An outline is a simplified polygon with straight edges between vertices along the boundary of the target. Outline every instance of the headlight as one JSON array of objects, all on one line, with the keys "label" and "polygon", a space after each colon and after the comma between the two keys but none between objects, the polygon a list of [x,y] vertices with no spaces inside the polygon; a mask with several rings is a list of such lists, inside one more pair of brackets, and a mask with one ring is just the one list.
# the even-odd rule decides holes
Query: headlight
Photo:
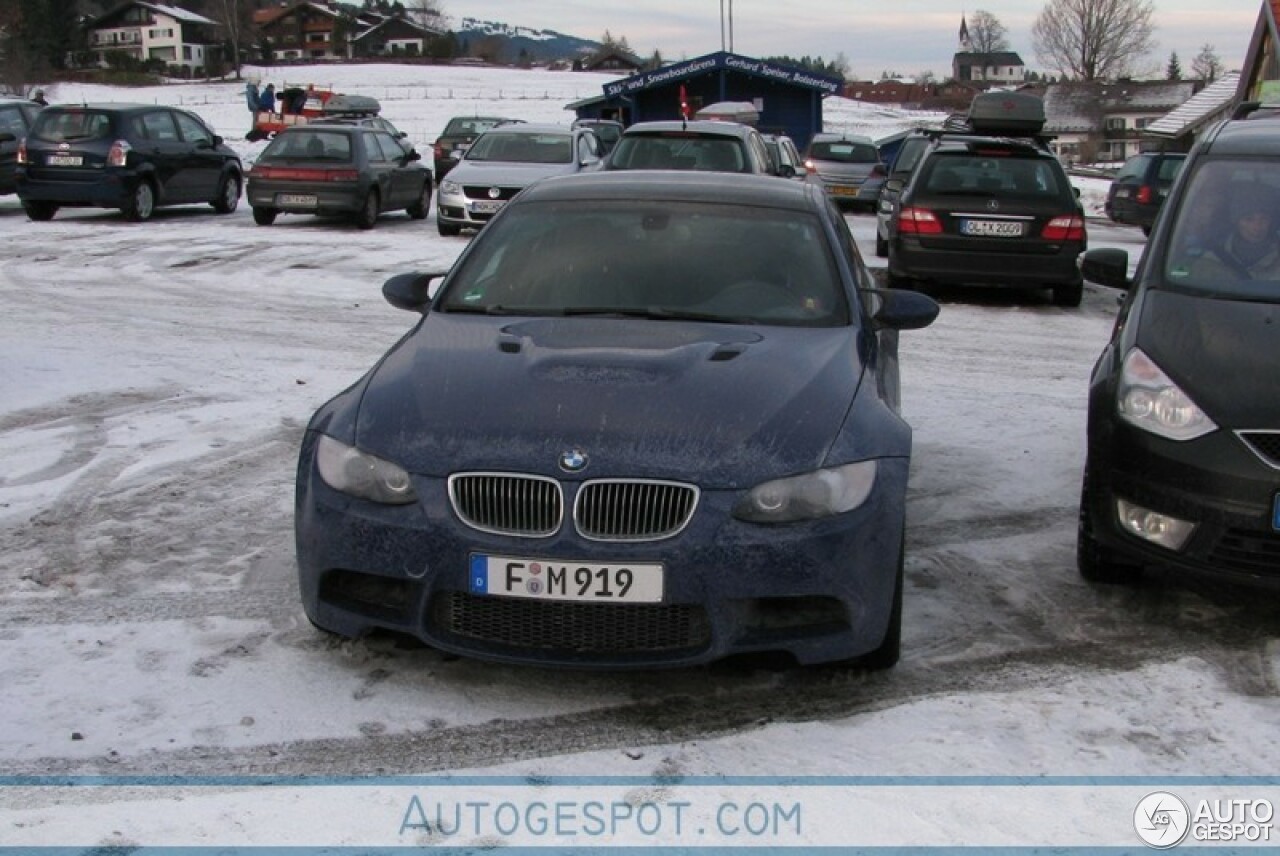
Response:
[{"label": "headlight", "polygon": [[1122,419],[1139,428],[1162,437],[1178,441],[1191,440],[1216,430],[1218,426],[1141,350],[1134,348],[1126,355],[1117,392],[1117,408]]},{"label": "headlight", "polygon": [[440,194],[458,195],[462,193],[461,186],[457,183],[450,180],[444,180],[440,185],[439,190]]},{"label": "headlight", "polygon": [[316,446],[316,461],[318,470],[325,483],[338,491],[376,502],[388,504],[406,504],[416,501],[416,495],[407,472],[401,467],[339,442],[322,434]]},{"label": "headlight", "polygon": [[876,461],[870,460],[763,483],[752,489],[734,510],[734,516],[743,520],[762,523],[778,523],[827,517],[857,508],[867,499],[874,485],[877,468]]}]

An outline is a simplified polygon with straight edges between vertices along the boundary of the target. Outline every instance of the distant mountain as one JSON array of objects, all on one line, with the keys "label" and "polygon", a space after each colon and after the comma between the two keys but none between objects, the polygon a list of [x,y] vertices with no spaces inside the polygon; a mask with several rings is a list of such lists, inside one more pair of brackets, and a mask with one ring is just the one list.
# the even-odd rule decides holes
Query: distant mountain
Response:
[{"label": "distant mountain", "polygon": [[468,46],[473,53],[482,50],[487,53],[486,45],[492,45],[497,59],[506,62],[518,62],[523,51],[530,61],[543,63],[558,60],[570,61],[588,56],[601,48],[599,42],[567,35],[551,30],[540,30],[469,18],[463,18],[454,31],[460,45]]}]

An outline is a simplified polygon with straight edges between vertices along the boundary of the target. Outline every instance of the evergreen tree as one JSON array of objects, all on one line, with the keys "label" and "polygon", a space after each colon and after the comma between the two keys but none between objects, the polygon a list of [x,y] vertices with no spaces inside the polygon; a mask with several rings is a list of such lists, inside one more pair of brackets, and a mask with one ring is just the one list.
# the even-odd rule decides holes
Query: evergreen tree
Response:
[{"label": "evergreen tree", "polygon": [[1176,51],[1171,52],[1166,71],[1166,79],[1172,81],[1177,81],[1182,79],[1182,72]]}]

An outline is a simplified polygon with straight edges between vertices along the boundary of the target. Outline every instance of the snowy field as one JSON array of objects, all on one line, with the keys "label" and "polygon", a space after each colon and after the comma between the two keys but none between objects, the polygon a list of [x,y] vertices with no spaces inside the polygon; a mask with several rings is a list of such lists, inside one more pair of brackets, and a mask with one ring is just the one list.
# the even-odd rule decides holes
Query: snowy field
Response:
[{"label": "snowy field", "polygon": [[[1088,373],[1114,322],[1116,293],[1090,284],[1080,309],[1053,308],[1045,295],[947,295],[936,325],[903,335],[903,410],[916,431],[909,508],[903,662],[886,675],[744,662],[676,672],[567,674],[464,661],[393,638],[340,641],[310,628],[299,606],[292,556],[292,472],[301,431],[314,408],[355,380],[415,319],[381,300],[380,282],[397,271],[448,268],[468,238],[440,238],[433,224],[387,214],[370,233],[339,222],[284,217],[269,229],[256,227],[246,206],[223,218],[202,207],[160,210],[152,223],[126,224],[115,211],[64,210],[50,223],[29,223],[14,196],[0,198],[0,362],[0,772],[12,776],[497,774],[523,776],[848,776],[1167,777],[1277,774],[1280,751],[1268,737],[1280,724],[1275,651],[1280,628],[1270,601],[1248,593],[1156,586],[1123,591],[1086,586],[1073,566]],[[568,122],[567,103],[598,94],[609,75],[389,66],[321,67],[262,80],[311,82],[374,97],[424,154],[450,115],[494,112],[530,120]],[[264,144],[243,141],[249,122],[241,86],[231,82],[121,90],[67,84],[45,88],[54,102],[124,100],[182,104],[203,115],[250,163]],[[105,816],[59,813],[56,800],[0,793],[0,845],[137,842]],[[878,137],[938,118],[830,98],[826,125]],[[1140,232],[1090,221],[1092,245],[1142,250]],[[848,218],[870,264],[874,219],[851,213]],[[1078,180],[1088,209],[1097,215],[1105,182]],[[177,823],[215,824],[176,805],[166,809]],[[1131,818],[1129,795],[1095,810]],[[1076,841],[1092,827],[1086,815],[1059,840]]]}]

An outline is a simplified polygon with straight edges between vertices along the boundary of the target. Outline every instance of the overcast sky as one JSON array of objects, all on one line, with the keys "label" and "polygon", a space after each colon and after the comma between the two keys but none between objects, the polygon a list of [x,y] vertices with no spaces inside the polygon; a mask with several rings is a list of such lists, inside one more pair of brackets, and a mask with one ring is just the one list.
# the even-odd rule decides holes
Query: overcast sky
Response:
[{"label": "overcast sky", "polygon": [[[819,0],[781,4],[773,0],[736,0],[733,4],[733,51],[750,56],[815,56],[830,61],[842,53],[854,78],[879,78],[884,70],[907,74],[930,70],[941,77],[949,76],[961,15],[983,9],[993,13],[1006,28],[1011,46],[1031,69],[1044,70],[1032,47],[1031,27],[1044,2],[1037,0]],[[634,0],[628,3],[604,3],[594,0],[441,0],[443,11],[455,21],[467,17],[538,29],[548,29],[584,38],[598,39],[608,30],[615,39],[625,37],[632,50],[646,56],[658,49],[668,61],[694,57],[722,49],[721,8],[729,9],[729,0]],[[1203,45],[1212,44],[1227,71],[1241,67],[1261,5],[1255,0],[1155,0],[1157,49],[1138,69],[1162,74],[1171,52],[1177,53],[1185,74]],[[727,31],[722,45],[730,46]]]}]

